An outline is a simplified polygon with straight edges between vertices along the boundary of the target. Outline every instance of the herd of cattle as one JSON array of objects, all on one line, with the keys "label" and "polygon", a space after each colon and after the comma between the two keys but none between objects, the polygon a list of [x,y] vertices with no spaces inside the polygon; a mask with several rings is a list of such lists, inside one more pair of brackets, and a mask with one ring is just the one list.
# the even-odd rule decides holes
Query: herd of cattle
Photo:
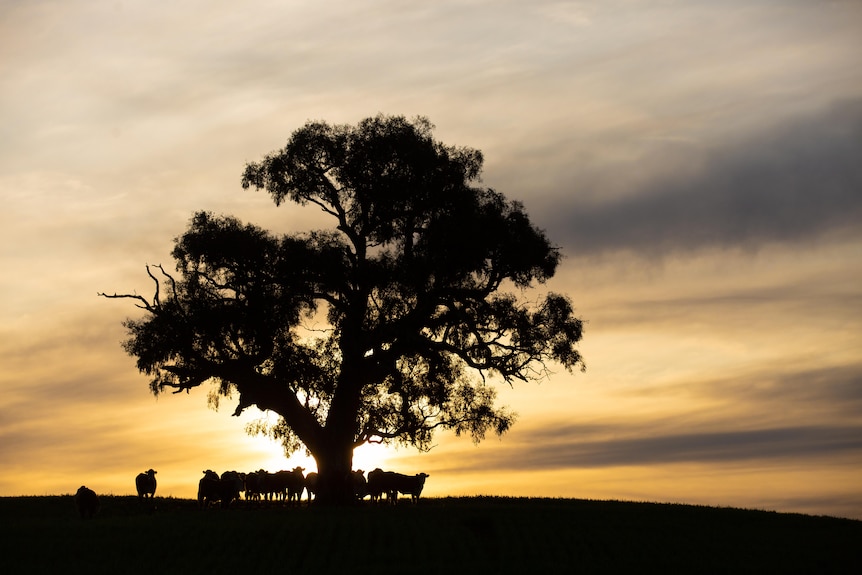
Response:
[{"label": "herd of cattle", "polygon": [[[269,501],[282,502],[288,505],[299,505],[306,494],[306,501],[310,502],[316,497],[318,488],[318,475],[315,471],[304,475],[302,466],[292,469],[272,473],[264,470],[247,473],[227,471],[220,475],[211,470],[207,470],[199,481],[198,498],[199,506],[203,508],[216,504],[226,507],[243,498],[247,501]],[[364,471],[358,470],[351,472],[351,482],[354,496],[359,500],[369,497],[372,502],[386,501],[395,504],[399,494],[409,495],[414,503],[418,501],[428,474],[406,475],[378,468],[368,473],[367,480]]]},{"label": "herd of cattle", "polygon": [[[309,503],[315,498],[318,488],[318,474],[312,471],[305,476],[303,467],[297,467],[292,470],[272,473],[262,470],[249,473],[226,471],[220,474],[208,469],[199,481],[197,499],[199,507],[204,508],[216,505],[226,508],[239,501],[258,502],[273,502],[289,505],[299,505],[302,501],[304,492]],[[429,474],[406,475],[378,468],[367,473],[367,479],[363,470],[352,471],[350,478],[355,498],[360,501],[369,496],[372,503],[386,502],[395,505],[400,494],[409,495],[413,503],[417,503]],[[82,519],[94,516],[100,507],[97,494],[83,485],[75,495],[75,502]],[[150,469],[137,475],[135,482],[138,498],[142,501],[153,498],[157,487],[156,470]]]}]

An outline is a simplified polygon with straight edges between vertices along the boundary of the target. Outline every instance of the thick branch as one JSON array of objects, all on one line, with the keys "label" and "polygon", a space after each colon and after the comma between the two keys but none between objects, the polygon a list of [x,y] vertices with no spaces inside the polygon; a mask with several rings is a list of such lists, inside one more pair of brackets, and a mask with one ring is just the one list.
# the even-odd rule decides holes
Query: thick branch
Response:
[{"label": "thick branch", "polygon": [[281,384],[273,378],[257,374],[255,376],[243,378],[242,383],[235,383],[240,398],[233,415],[238,417],[247,407],[255,406],[262,411],[271,411],[280,415],[305,445],[311,450],[321,440],[323,428],[310,411],[304,407],[295,393],[286,385]]}]

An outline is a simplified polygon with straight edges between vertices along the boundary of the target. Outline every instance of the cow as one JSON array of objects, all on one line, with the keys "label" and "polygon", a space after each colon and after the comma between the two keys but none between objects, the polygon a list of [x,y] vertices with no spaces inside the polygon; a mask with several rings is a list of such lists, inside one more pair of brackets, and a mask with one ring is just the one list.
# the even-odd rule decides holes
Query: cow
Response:
[{"label": "cow", "polygon": [[372,503],[379,502],[382,496],[385,492],[384,485],[384,476],[385,472],[380,468],[376,468],[369,472],[366,487]]},{"label": "cow", "polygon": [[207,470],[203,472],[205,476],[199,480],[198,499],[199,508],[204,508],[208,507],[210,503],[221,500],[220,485],[220,478],[216,472],[211,470]]},{"label": "cow", "polygon": [[368,493],[367,481],[363,470],[355,470],[351,472],[351,481],[352,481],[354,496],[361,501]]},{"label": "cow", "polygon": [[198,506],[203,509],[209,507],[211,503],[220,502],[222,508],[227,508],[239,495],[235,482],[229,478],[227,481],[223,481],[215,471],[210,470],[206,470],[203,477],[199,480],[198,501]]},{"label": "cow", "polygon": [[148,471],[138,474],[135,481],[138,498],[142,501],[148,497],[153,499],[157,484],[155,476],[157,472],[150,468]]},{"label": "cow", "polygon": [[262,469],[257,471],[245,474],[244,482],[245,484],[245,497],[247,501],[252,500],[260,500],[263,492],[262,489],[262,481],[261,476],[267,472]]},{"label": "cow", "polygon": [[229,497],[230,501],[236,500],[240,500],[240,494],[245,488],[243,479],[237,471],[225,471],[220,478],[222,495]]},{"label": "cow", "polygon": [[301,501],[302,494],[305,488],[305,477],[303,473],[304,468],[297,465],[293,470],[285,472],[280,472],[281,478],[285,485],[287,490],[287,500],[289,505],[296,504],[298,505]]},{"label": "cow", "polygon": [[316,495],[318,486],[318,472],[310,472],[305,479],[305,487],[307,494],[309,504]]},{"label": "cow", "polygon": [[75,504],[79,514],[82,519],[94,518],[100,507],[100,503],[97,494],[92,490],[82,485],[77,491],[74,497]]},{"label": "cow", "polygon": [[259,493],[262,499],[266,500],[270,500],[276,492],[277,490],[275,474],[262,469],[257,472]]},{"label": "cow", "polygon": [[429,475],[425,473],[421,473],[411,476],[389,471],[384,471],[378,468],[368,474],[368,490],[372,501],[379,501],[382,495],[386,494],[388,502],[395,505],[399,493],[404,494],[410,494],[412,503],[417,503],[423,489],[425,480]]},{"label": "cow", "polygon": [[[418,473],[413,476],[409,476],[400,474],[395,474],[395,488],[399,493],[411,496],[411,500],[414,504],[418,503],[419,498],[424,487],[425,480],[430,474],[422,473]],[[397,499],[397,494],[394,495]]]}]

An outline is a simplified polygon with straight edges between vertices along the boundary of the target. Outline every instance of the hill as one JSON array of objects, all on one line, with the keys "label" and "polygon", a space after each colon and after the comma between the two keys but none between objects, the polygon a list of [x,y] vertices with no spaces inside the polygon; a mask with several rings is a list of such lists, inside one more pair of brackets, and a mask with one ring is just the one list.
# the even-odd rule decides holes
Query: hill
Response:
[{"label": "hill", "polygon": [[638,572],[661,570],[679,573],[738,573],[743,572],[862,573],[862,521],[748,510],[668,504],[562,499],[492,498],[428,498],[414,506],[404,499],[395,507],[366,505],[349,509],[283,508],[239,505],[235,508],[198,510],[195,501],[156,497],[152,507],[128,496],[103,497],[99,515],[90,521],[78,518],[71,496],[0,498],[0,551],[5,573],[296,573],[396,574]]}]

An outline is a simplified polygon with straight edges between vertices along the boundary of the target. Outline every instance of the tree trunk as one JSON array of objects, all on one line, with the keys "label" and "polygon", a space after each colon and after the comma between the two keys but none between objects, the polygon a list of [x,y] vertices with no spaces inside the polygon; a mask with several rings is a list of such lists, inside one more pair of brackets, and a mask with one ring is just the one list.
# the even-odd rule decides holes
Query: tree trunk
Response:
[{"label": "tree trunk", "polygon": [[314,453],[318,471],[317,490],[314,501],[314,505],[325,506],[344,506],[356,504],[351,474],[353,449],[352,442],[346,441],[328,445],[319,453]]},{"label": "tree trunk", "polygon": [[[311,450],[318,467],[318,491],[315,501],[322,506],[334,505],[339,506],[356,504],[352,479],[352,460],[357,426],[356,422],[360,407],[360,398],[362,366],[361,356],[355,343],[346,344],[342,342],[342,347],[355,348],[344,351],[341,369],[336,385],[336,392],[333,397],[317,452]],[[362,341],[360,336],[350,340]]]}]

